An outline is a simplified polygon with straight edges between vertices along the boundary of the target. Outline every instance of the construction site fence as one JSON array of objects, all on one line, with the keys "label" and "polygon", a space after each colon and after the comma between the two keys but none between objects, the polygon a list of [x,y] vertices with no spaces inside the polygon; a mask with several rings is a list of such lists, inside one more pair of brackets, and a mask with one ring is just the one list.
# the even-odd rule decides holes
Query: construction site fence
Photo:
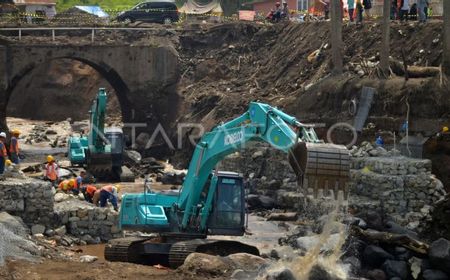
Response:
[{"label": "construction site fence", "polygon": [[[118,22],[117,17],[126,10],[104,10],[110,16],[106,17],[99,17],[91,14],[80,12],[63,12],[52,14],[32,13],[4,11],[0,11],[0,28],[3,26],[16,26],[39,25],[66,26],[86,26],[90,25],[95,26],[120,26],[129,25],[129,22]],[[174,24],[179,24],[192,19],[223,21],[239,21],[239,15],[225,16],[220,13],[214,13],[200,14],[179,12],[180,20]],[[323,12],[319,12],[311,13],[306,10],[290,10],[289,19],[296,22],[311,21],[319,21],[325,19]],[[261,13],[255,13],[253,21],[265,22],[267,14]],[[166,9],[145,9],[144,12],[171,12]],[[344,20],[348,18],[348,13],[344,10]],[[374,19],[382,15],[373,14]],[[431,10],[429,16],[434,17]]]}]

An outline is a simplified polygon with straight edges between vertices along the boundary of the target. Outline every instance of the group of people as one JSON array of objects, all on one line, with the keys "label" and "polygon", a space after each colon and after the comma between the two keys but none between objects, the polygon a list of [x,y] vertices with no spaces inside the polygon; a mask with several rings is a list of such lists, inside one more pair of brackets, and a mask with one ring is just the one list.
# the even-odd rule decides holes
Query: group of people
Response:
[{"label": "group of people", "polygon": [[4,174],[5,169],[5,165],[18,164],[20,159],[19,148],[19,144],[18,139],[20,135],[20,130],[15,129],[10,132],[11,136],[8,144],[6,132],[0,132],[0,175]]},{"label": "group of people", "polygon": [[417,0],[417,3],[411,3],[411,0],[392,0],[391,9],[391,20],[398,19],[402,21],[406,21],[410,19],[417,19],[417,14],[418,16],[419,22],[424,23],[428,20],[429,7],[430,5],[429,0]]},{"label": "group of people", "polygon": [[275,7],[275,9],[273,9],[267,14],[266,19],[273,22],[279,22],[280,20],[287,19],[288,21],[289,17],[289,9],[287,3],[288,2],[283,2],[282,7],[280,3],[281,2],[276,2]]},{"label": "group of people", "polygon": [[[428,19],[429,7],[429,0],[418,0],[413,3],[412,4],[412,0],[391,0],[391,14],[390,16],[393,21],[397,19],[401,21],[407,20],[411,18],[415,19],[419,18],[419,22],[425,23]],[[372,0],[347,0],[347,9],[350,22],[362,23],[364,13],[367,18],[371,18]],[[318,0],[322,3],[324,10],[325,19],[329,19],[330,7],[331,0]],[[341,5],[343,13],[344,5],[343,0],[341,0]]]},{"label": "group of people", "polygon": [[109,201],[117,212],[118,210],[118,194],[122,186],[118,185],[106,185],[98,189],[95,185],[86,182],[86,172],[82,170],[76,178],[61,180],[59,178],[59,167],[53,156],[49,155],[47,157],[47,162],[44,168],[44,179],[50,181],[53,186],[57,186],[58,190],[67,193],[72,193],[75,195],[82,193],[85,200],[97,206],[106,207]]}]

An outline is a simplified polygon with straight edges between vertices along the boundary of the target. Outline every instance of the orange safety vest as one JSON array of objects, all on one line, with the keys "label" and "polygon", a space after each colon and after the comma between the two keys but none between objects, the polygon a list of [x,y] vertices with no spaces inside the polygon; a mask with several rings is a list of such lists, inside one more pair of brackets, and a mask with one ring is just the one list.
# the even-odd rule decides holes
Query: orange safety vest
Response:
[{"label": "orange safety vest", "polygon": [[0,156],[6,158],[7,156],[7,151],[4,143],[0,141],[1,156],[0,154]]},{"label": "orange safety vest", "polygon": [[46,171],[45,176],[51,180],[54,181],[58,178],[58,165],[55,163],[48,163],[45,165],[45,169]]},{"label": "orange safety vest", "polygon": [[18,155],[19,151],[19,145],[18,141],[16,137],[11,137],[9,152],[10,150],[10,153],[17,153]]},{"label": "orange safety vest", "polygon": [[61,181],[58,187],[61,190],[66,191],[71,189],[71,187],[69,185],[69,180],[64,180],[62,181]]},{"label": "orange safety vest", "polygon": [[86,193],[90,195],[89,196],[93,197],[95,192],[97,191],[97,188],[96,187],[92,185],[88,185],[86,188]]}]

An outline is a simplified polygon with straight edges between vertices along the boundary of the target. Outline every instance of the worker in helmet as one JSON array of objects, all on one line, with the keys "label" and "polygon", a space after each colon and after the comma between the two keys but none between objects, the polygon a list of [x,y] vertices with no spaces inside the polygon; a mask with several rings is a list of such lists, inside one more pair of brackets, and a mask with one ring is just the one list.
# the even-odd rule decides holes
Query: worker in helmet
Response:
[{"label": "worker in helmet", "polygon": [[442,131],[440,131],[435,135],[437,139],[442,140],[442,139],[444,136],[445,135],[450,135],[449,127],[447,126],[443,126],[441,130]]},{"label": "worker in helmet", "polygon": [[27,177],[23,174],[23,172],[17,167],[19,166],[15,164],[10,160],[9,159],[5,161],[5,165],[4,176],[6,177],[19,178],[23,179]]},{"label": "worker in helmet", "polygon": [[58,174],[59,168],[55,161],[54,157],[50,155],[48,155],[47,158],[47,163],[45,164],[44,171],[44,180],[47,180],[51,182],[53,186],[55,186],[58,180],[59,175]]},{"label": "worker in helmet", "polygon": [[7,160],[7,156],[6,141],[6,133],[4,132],[0,132],[0,174],[1,176],[4,172],[5,168],[5,161]]},{"label": "worker in helmet", "polygon": [[73,187],[74,188],[76,180],[74,179],[70,179],[68,180],[64,180],[59,183],[58,189],[62,191],[67,193],[68,192],[72,191]]},{"label": "worker in helmet", "polygon": [[120,192],[121,186],[119,185],[107,185],[96,191],[93,198],[93,204],[97,206],[100,202],[100,207],[106,207],[108,200],[113,206],[115,211],[118,211],[118,193]]},{"label": "worker in helmet", "polygon": [[288,2],[283,2],[283,5],[281,13],[281,18],[285,19],[289,19],[290,18],[289,9],[287,3]]},{"label": "worker in helmet", "polygon": [[90,185],[91,184],[87,185],[83,185],[80,189],[80,190],[83,194],[84,197],[87,202],[93,203],[93,199],[95,194],[97,190],[97,189],[94,185]]},{"label": "worker in helmet", "polygon": [[273,15],[273,19],[276,23],[277,22],[281,19],[282,9],[280,3],[281,2],[276,2],[275,6],[275,10]]},{"label": "worker in helmet", "polygon": [[16,129],[15,129],[11,131],[11,135],[10,144],[9,148],[10,156],[11,161],[15,164],[19,164],[19,145],[18,140],[20,133],[20,131]]},{"label": "worker in helmet", "polygon": [[85,179],[86,173],[85,171],[81,171],[79,175],[79,176],[76,177],[74,187],[72,188],[72,192],[76,195],[78,195],[80,191],[83,184],[83,182]]}]

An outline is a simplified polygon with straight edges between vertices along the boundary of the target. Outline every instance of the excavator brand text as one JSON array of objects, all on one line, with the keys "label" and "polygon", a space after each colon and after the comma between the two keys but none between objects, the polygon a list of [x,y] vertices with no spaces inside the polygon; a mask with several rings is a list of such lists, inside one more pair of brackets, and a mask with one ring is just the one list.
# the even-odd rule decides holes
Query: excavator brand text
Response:
[{"label": "excavator brand text", "polygon": [[243,133],[244,132],[240,131],[225,136],[224,139],[224,145],[229,145],[234,144],[238,142],[242,141],[243,137]]}]

